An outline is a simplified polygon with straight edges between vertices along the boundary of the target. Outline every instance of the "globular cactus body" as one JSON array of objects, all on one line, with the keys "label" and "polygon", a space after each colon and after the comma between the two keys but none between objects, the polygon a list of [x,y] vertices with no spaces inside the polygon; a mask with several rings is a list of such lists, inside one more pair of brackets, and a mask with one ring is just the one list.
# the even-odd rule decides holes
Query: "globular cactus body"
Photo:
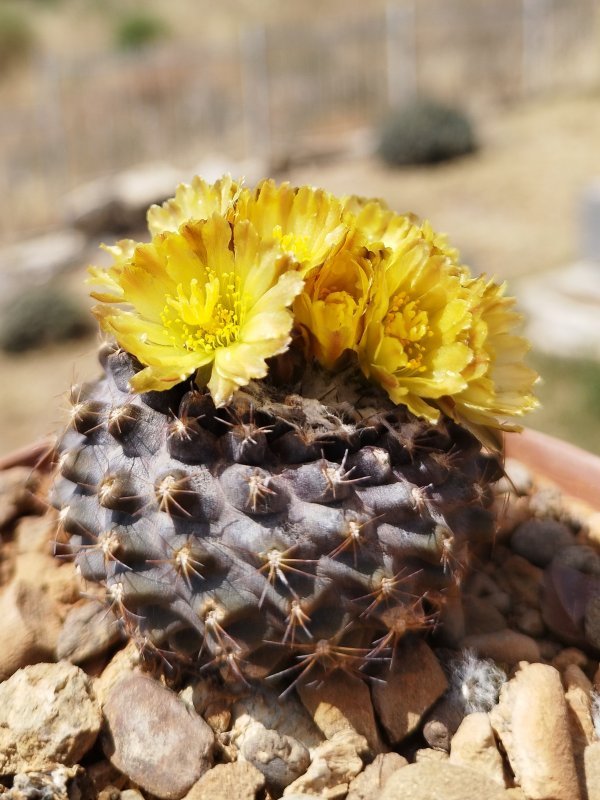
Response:
[{"label": "globular cactus body", "polygon": [[108,269],[90,268],[100,325],[117,343],[103,348],[104,377],[73,392],[70,426],[59,444],[59,472],[53,496],[66,537],[65,545],[86,580],[104,585],[107,602],[143,651],[203,669],[213,667],[240,681],[281,673],[291,686],[305,676],[342,667],[363,675],[393,656],[396,643],[409,631],[429,628],[468,566],[473,545],[494,535],[490,485],[501,474],[498,459],[481,451],[499,447],[506,418],[521,414],[537,405],[531,390],[536,377],[522,362],[528,343],[512,331],[519,318],[500,284],[471,275],[445,237],[411,214],[397,215],[379,201],[355,197],[337,198],[322,190],[264,181],[252,190],[227,177],[210,186],[199,178],[178,187],[174,198],[148,211],[149,243],[124,240],[107,249],[115,261]]},{"label": "globular cactus body", "polygon": [[[82,387],[73,398],[70,428],[61,441],[60,474],[54,488],[54,503],[62,509],[61,522],[83,579],[105,585],[107,600],[131,636],[161,651],[179,653],[201,666],[212,664],[249,679],[273,671],[294,653],[299,671],[317,661],[326,667],[341,663],[356,668],[389,655],[393,644],[405,631],[427,627],[434,619],[445,588],[459,579],[468,559],[468,542],[490,540],[494,527],[488,483],[500,473],[496,459],[483,455],[475,438],[448,419],[434,425],[416,419],[372,388],[367,402],[325,404],[263,386],[264,404],[250,391],[238,393],[230,404],[217,410],[207,393],[182,384],[166,392],[134,396],[126,388],[136,368],[135,360],[110,346],[104,351],[105,378]],[[332,395],[349,391],[342,385]]]}]

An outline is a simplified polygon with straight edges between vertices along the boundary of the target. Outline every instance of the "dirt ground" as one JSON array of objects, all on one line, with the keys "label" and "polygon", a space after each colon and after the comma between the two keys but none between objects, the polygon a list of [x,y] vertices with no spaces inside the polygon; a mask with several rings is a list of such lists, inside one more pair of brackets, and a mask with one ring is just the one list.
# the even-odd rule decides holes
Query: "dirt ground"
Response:
[{"label": "dirt ground", "polygon": [[412,211],[430,220],[435,228],[447,232],[452,242],[460,248],[464,260],[475,270],[512,280],[520,276],[557,267],[579,255],[579,208],[583,189],[592,178],[600,176],[600,93],[583,97],[542,100],[482,119],[478,125],[481,147],[477,154],[437,167],[392,170],[371,159],[360,159],[347,163],[307,166],[293,170],[289,176],[294,183],[313,183],[337,192],[381,196],[397,211]]},{"label": "dirt ground", "polygon": [[[285,177],[293,182],[320,185],[335,192],[384,197],[397,211],[410,210],[430,219],[436,229],[446,231],[473,269],[507,279],[518,295],[518,277],[554,268],[577,258],[579,251],[578,209],[584,187],[594,177],[600,176],[600,95],[541,101],[491,116],[480,125],[481,148],[476,155],[449,164],[423,169],[390,170],[370,157],[293,168]],[[16,357],[0,356],[0,455],[61,427],[66,407],[64,398],[70,384],[93,377],[98,372],[94,353],[97,341],[93,339]],[[74,273],[68,282],[80,285],[80,275]]]}]

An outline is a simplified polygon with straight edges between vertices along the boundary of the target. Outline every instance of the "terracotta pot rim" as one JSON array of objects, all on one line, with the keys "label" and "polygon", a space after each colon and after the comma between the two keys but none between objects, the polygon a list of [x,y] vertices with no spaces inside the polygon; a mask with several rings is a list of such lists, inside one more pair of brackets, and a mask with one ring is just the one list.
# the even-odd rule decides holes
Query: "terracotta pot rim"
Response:
[{"label": "terracotta pot rim", "polygon": [[505,438],[505,456],[518,460],[538,475],[549,480],[567,495],[585,502],[595,509],[600,511],[600,457],[561,439],[526,427],[521,433],[506,433]]}]

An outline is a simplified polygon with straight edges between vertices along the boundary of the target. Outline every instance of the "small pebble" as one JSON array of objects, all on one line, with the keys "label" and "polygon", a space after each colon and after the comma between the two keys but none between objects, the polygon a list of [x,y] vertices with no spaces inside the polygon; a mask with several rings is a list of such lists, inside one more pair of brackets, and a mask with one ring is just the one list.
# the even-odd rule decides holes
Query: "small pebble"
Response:
[{"label": "small pebble", "polygon": [[311,794],[307,794],[295,792],[291,794],[285,795],[286,800],[315,800],[315,795]]},{"label": "small pebble", "polygon": [[38,664],[25,667],[0,684],[0,775],[21,772],[44,771],[60,764],[70,766],[78,763],[93,745],[99,732],[102,719],[100,707],[93,693],[90,681],[82,670],[66,662],[54,664]]},{"label": "small pebble", "polygon": [[584,627],[585,637],[588,643],[597,650],[600,649],[600,595],[595,595],[590,598],[587,603],[585,608],[584,623]]},{"label": "small pebble", "polygon": [[414,758],[415,763],[434,762],[436,763],[449,761],[449,753],[443,750],[439,750],[434,748],[420,748],[415,751]]},{"label": "small pebble", "polygon": [[520,496],[524,496],[530,493],[533,486],[533,480],[530,470],[521,462],[516,459],[508,457],[505,461],[504,468],[505,476],[498,481],[495,488],[500,492],[511,492]]},{"label": "small pebble", "polygon": [[498,582],[502,582],[504,588],[512,595],[513,603],[518,602],[535,608],[539,606],[540,591],[543,584],[543,570],[516,553],[503,560],[496,574]]},{"label": "small pebble", "polygon": [[294,693],[288,695],[284,698],[280,698],[278,692],[263,688],[254,691],[246,697],[242,697],[232,706],[232,739],[236,738],[244,729],[254,722],[259,722],[267,729],[277,730],[281,735],[288,735],[298,740],[311,751],[322,743],[324,737]]},{"label": "small pebble", "polygon": [[507,592],[498,590],[497,592],[489,595],[488,602],[495,607],[498,611],[504,615],[508,614],[510,612],[513,602],[511,595]]},{"label": "small pebble", "polygon": [[57,523],[53,515],[49,513],[41,517],[22,517],[15,526],[14,535],[17,556],[27,552],[35,552],[42,553],[47,555],[52,554],[53,539],[56,534]]},{"label": "small pebble", "polygon": [[483,711],[466,716],[452,739],[450,753],[450,763],[460,766],[468,767],[489,777],[502,787],[506,786],[502,756],[498,750],[488,714]]},{"label": "small pebble", "polygon": [[477,570],[467,578],[465,585],[465,593],[470,596],[477,597],[487,597],[500,591],[498,585],[490,575],[483,571]]},{"label": "small pebble", "polygon": [[593,592],[594,585],[599,583],[599,579],[588,575],[584,575],[577,570],[567,566],[554,559],[551,565],[546,568],[544,575],[544,588],[540,600],[540,606],[545,624],[552,635],[564,644],[580,648],[586,646],[583,628],[586,605]]},{"label": "small pebble", "polygon": [[363,763],[358,753],[366,750],[367,744],[365,739],[351,732],[342,731],[320,745],[312,752],[312,761],[306,773],[300,777],[285,789],[283,796],[287,797],[296,793],[304,793],[326,797],[345,797],[350,783],[359,773],[362,769]]},{"label": "small pebble", "polygon": [[408,765],[407,760],[399,754],[393,752],[379,755],[351,782],[346,800],[372,800],[385,787],[390,777],[398,770]]},{"label": "small pebble", "polygon": [[52,602],[63,604],[73,604],[78,601],[81,595],[82,585],[73,562],[60,562],[49,554],[32,551],[20,554],[16,557],[14,578],[35,585],[45,593]]},{"label": "small pebble", "polygon": [[587,516],[586,523],[586,531],[587,537],[591,544],[595,546],[597,549],[600,548],[600,512],[596,512]]},{"label": "small pebble", "polygon": [[491,779],[471,769],[451,764],[447,761],[434,763],[428,760],[409,765],[393,773],[377,800],[430,800],[501,800],[506,800],[504,789]]},{"label": "small pebble", "polygon": [[47,508],[44,502],[35,494],[40,484],[40,474],[30,468],[17,466],[10,469],[0,470],[0,530],[5,528],[18,517],[30,514],[43,514]]},{"label": "small pebble", "polygon": [[521,661],[536,662],[541,660],[540,648],[534,638],[510,629],[506,629],[492,633],[465,637],[462,644],[464,648],[473,649],[480,658],[488,658],[494,661],[511,666]]},{"label": "small pebble", "polygon": [[252,765],[243,761],[238,761],[232,763],[220,764],[207,771],[195,784],[185,796],[185,800],[255,800],[257,793],[263,789],[265,784],[264,775]]},{"label": "small pebble", "polygon": [[110,786],[118,790],[124,785],[127,780],[107,759],[95,762],[87,766],[87,777],[91,781],[94,792],[98,794],[106,788]]},{"label": "small pebble", "polygon": [[140,657],[138,648],[134,642],[130,641],[123,649],[117,651],[111,660],[106,666],[99,677],[94,681],[94,688],[95,694],[101,706],[103,706],[112,688],[127,675],[139,670],[140,664]]},{"label": "small pebble", "polygon": [[41,589],[29,582],[16,578],[5,588],[0,596],[0,641],[6,644],[0,648],[0,681],[5,680],[19,669],[38,662],[53,660],[60,629],[59,610]]},{"label": "small pebble", "polygon": [[60,766],[54,769],[44,772],[35,772],[19,773],[14,776],[11,789],[3,794],[3,800],[43,800],[68,800],[81,793],[81,789],[77,784],[83,770],[77,766],[68,768]]},{"label": "small pebble", "polygon": [[560,518],[564,512],[563,499],[559,490],[555,487],[545,487],[532,493],[529,500],[530,512],[539,517],[554,518]]},{"label": "small pebble", "polygon": [[316,684],[299,684],[297,691],[303,704],[324,736],[328,739],[340,731],[351,730],[365,737],[373,755],[384,751],[385,747],[380,737],[371,699],[371,695],[367,683],[359,678],[342,671],[338,671]]},{"label": "small pebble", "polygon": [[467,595],[464,600],[466,635],[473,635],[489,633],[501,630],[507,627],[507,623],[505,617],[495,606],[488,597],[473,598]]},{"label": "small pebble", "polygon": [[374,683],[372,687],[373,702],[381,724],[392,742],[398,743],[418,728],[424,715],[444,693],[448,687],[448,682],[436,656],[426,643],[418,638],[400,646],[393,668],[385,673],[385,683]]},{"label": "small pebble", "polygon": [[445,695],[433,708],[427,716],[423,729],[423,736],[430,747],[439,750],[449,751],[452,737],[458,728],[464,717],[465,713],[464,709],[453,695]]},{"label": "small pebble", "polygon": [[100,791],[98,796],[98,800],[120,800],[121,796],[121,790],[115,786],[108,785]]},{"label": "small pebble", "polygon": [[544,635],[546,628],[541,614],[538,609],[527,607],[523,607],[516,612],[515,620],[515,624],[520,632],[536,639],[538,639]]},{"label": "small pebble", "polygon": [[569,714],[559,673],[552,666],[541,664],[525,664],[520,666],[514,677],[502,687],[499,704],[490,712],[490,721],[506,752],[517,782],[523,789],[526,795],[537,800],[580,800],[577,775],[570,735]]},{"label": "small pebble", "polygon": [[118,621],[111,610],[97,600],[89,600],[72,607],[67,614],[58,637],[57,648],[57,658],[67,660],[77,664],[104,654],[108,649],[122,638],[122,631]]},{"label": "small pebble", "polygon": [[563,565],[579,571],[585,575],[600,576],[600,554],[593,548],[587,545],[575,544],[558,551],[556,555],[556,561]]},{"label": "small pebble", "polygon": [[554,665],[554,660],[561,651],[563,646],[561,643],[551,639],[542,638],[537,640],[540,651],[541,657],[543,661],[550,662]]},{"label": "small pebble", "polygon": [[252,764],[264,775],[266,784],[269,789],[281,790],[305,773],[312,761],[308,750],[302,743],[290,736],[282,735],[276,731],[264,728],[262,724],[255,722],[245,730],[238,744],[241,754],[246,761]]},{"label": "small pebble", "polygon": [[126,789],[121,791],[120,796],[120,800],[144,800],[142,793],[135,789]]},{"label": "small pebble", "polygon": [[531,519],[518,525],[511,538],[510,544],[513,551],[539,567],[545,567],[550,563],[558,551],[574,543],[574,538],[568,527],[559,521],[552,519]]},{"label": "small pebble", "polygon": [[600,741],[595,741],[586,747],[584,753],[584,769],[586,792],[587,790],[586,800],[600,800]]},{"label": "small pebble", "polygon": [[571,711],[572,735],[574,747],[582,750],[584,746],[590,744],[597,739],[591,712],[593,687],[591,682],[578,665],[570,664],[565,669],[561,676],[565,690],[565,699]]},{"label": "small pebble", "polygon": [[572,647],[566,647],[568,648],[561,649],[552,660],[552,665],[562,673],[569,665],[575,665],[584,670],[588,665],[588,657],[580,649]]}]

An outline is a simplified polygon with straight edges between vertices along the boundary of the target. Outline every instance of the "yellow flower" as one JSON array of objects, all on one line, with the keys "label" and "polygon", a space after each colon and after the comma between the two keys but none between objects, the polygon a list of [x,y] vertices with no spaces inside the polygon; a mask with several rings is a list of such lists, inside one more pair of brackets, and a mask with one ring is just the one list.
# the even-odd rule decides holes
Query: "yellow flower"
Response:
[{"label": "yellow flower", "polygon": [[342,221],[342,206],[339,200],[326,191],[305,186],[296,189],[286,182],[278,186],[271,180],[264,180],[254,190],[242,189],[235,207],[237,219],[247,219],[254,225],[262,240],[276,242],[283,256],[290,258],[298,264],[301,274],[305,275],[316,266],[321,265],[334,249],[338,249],[349,235],[348,225]]},{"label": "yellow flower", "polygon": [[363,331],[364,315],[368,300],[373,271],[373,266],[367,255],[343,249],[333,254],[323,265],[312,270],[307,276],[304,291],[295,299],[294,310],[296,322],[308,332],[312,347],[310,349],[320,363],[330,370],[345,350],[355,350]]},{"label": "yellow flower", "polygon": [[[206,220],[215,213],[226,216],[231,212],[241,187],[229,176],[225,176],[213,184],[209,184],[196,175],[190,184],[183,183],[178,186],[174,197],[167,200],[161,206],[153,205],[149,208],[147,215],[148,228],[151,236],[169,231],[176,232],[182,223],[194,220]],[[100,245],[104,250],[113,256],[114,264],[107,269],[91,266],[88,270],[91,277],[87,282],[102,287],[103,291],[91,291],[92,297],[104,302],[123,302],[123,291],[119,284],[118,278],[124,266],[131,258],[138,243],[132,240],[123,240],[112,246]]]},{"label": "yellow flower", "polygon": [[447,259],[436,251],[428,240],[411,238],[396,247],[389,262],[381,264],[375,277],[371,301],[367,310],[365,332],[359,345],[359,359],[363,372],[386,390],[393,402],[406,405],[412,413],[434,421],[440,414],[434,402],[445,395],[454,395],[466,388],[467,382],[463,374],[471,359],[471,351],[463,339],[471,321],[471,315],[460,277],[447,269]]},{"label": "yellow flower", "polygon": [[398,214],[389,209],[384,201],[377,199],[371,199],[354,196],[348,196],[342,199],[346,219],[354,218],[356,227],[370,242],[382,242],[385,246],[393,249],[404,244],[408,238],[417,239],[421,238],[430,243],[436,251],[458,263],[459,255],[457,249],[449,245],[445,234],[435,232],[428,221],[422,221],[413,213]]},{"label": "yellow flower", "polygon": [[137,243],[130,239],[118,241],[114,246],[101,245],[101,248],[111,255],[114,260],[114,264],[105,269],[93,266],[88,267],[89,278],[87,282],[102,287],[102,291],[92,291],[91,296],[100,301],[108,303],[118,303],[123,301],[123,290],[119,283],[119,279],[125,265],[131,258]]},{"label": "yellow flower", "polygon": [[167,231],[177,231],[182,223],[192,220],[206,220],[215,213],[226,216],[233,207],[241,188],[230,176],[225,176],[213,184],[207,184],[200,176],[195,176],[190,184],[182,183],[177,187],[174,198],[170,198],[160,206],[154,204],[148,211],[147,218],[149,231],[152,236]]},{"label": "yellow flower", "polygon": [[520,319],[503,287],[484,277],[474,278],[444,236],[412,214],[395,214],[382,201],[354,196],[338,199],[323,190],[264,181],[252,191],[225,177],[211,185],[197,177],[177,188],[174,198],[148,211],[150,242],[142,245],[126,239],[107,249],[114,261],[108,268],[90,267],[93,296],[101,303],[94,309],[104,329],[144,365],[131,381],[133,391],[164,390],[194,375],[197,384],[208,386],[218,406],[228,402],[237,388],[267,375],[267,359],[287,350],[293,334],[303,335],[307,370],[313,358],[332,372],[345,351],[355,351],[364,376],[383,387],[394,403],[406,405],[414,414],[434,421],[441,411],[484,437],[493,427],[508,428],[507,418],[519,416],[538,405],[532,391],[537,375],[523,363],[528,343],[513,331]]},{"label": "yellow flower", "polygon": [[394,402],[406,404],[413,413],[435,421],[440,410],[457,421],[478,429],[479,435],[487,428],[510,428],[505,418],[522,415],[538,405],[531,389],[538,376],[523,363],[529,344],[513,332],[521,317],[513,311],[514,299],[503,297],[506,288],[484,278],[473,278],[468,268],[460,263],[458,251],[449,245],[445,235],[436,233],[427,221],[422,221],[412,214],[397,215],[381,201],[352,196],[343,199],[345,218],[354,220],[355,229],[370,243],[379,242],[390,250],[388,264],[376,279],[366,319],[365,333],[359,347],[361,366],[366,375],[381,384]]},{"label": "yellow flower", "polygon": [[514,329],[521,321],[521,316],[514,311],[515,298],[504,297],[506,284],[499,285],[483,276],[470,282],[468,287],[472,321],[463,338],[473,353],[473,358],[463,373],[467,383],[466,389],[451,397],[440,398],[439,407],[458,422],[509,429],[509,425],[498,419],[522,415],[538,407],[538,402],[533,393],[533,387],[538,377],[535,371],[525,365],[524,358],[530,347],[526,339],[515,334]]},{"label": "yellow flower", "polygon": [[489,428],[513,429],[505,419],[523,414],[538,406],[532,391],[537,374],[525,365],[524,358],[529,346],[526,340],[513,332],[521,317],[513,309],[515,299],[504,297],[505,287],[483,277],[473,278],[465,267],[449,258],[433,241],[433,237],[425,230],[422,240],[408,238],[402,247],[397,247],[387,265],[383,264],[374,281],[373,298],[367,310],[365,332],[359,346],[359,358],[364,373],[383,387],[395,403],[405,404],[414,414],[435,421],[441,411],[458,422],[474,429],[480,436]]},{"label": "yellow flower", "polygon": [[178,231],[168,231],[155,235],[150,243],[137,245],[129,259],[114,266],[107,281],[119,288],[119,300],[108,300],[126,305],[126,309],[103,304],[94,309],[104,330],[114,335],[121,347],[138,358],[144,367],[131,381],[133,391],[165,390],[196,373],[199,383],[207,384],[217,406],[227,403],[237,388],[267,374],[266,359],[284,351],[289,346],[293,317],[289,308],[304,283],[297,273],[285,270],[279,249],[270,242],[262,241],[252,224],[242,220],[232,225],[216,213],[207,220],[192,220],[181,225]]}]

